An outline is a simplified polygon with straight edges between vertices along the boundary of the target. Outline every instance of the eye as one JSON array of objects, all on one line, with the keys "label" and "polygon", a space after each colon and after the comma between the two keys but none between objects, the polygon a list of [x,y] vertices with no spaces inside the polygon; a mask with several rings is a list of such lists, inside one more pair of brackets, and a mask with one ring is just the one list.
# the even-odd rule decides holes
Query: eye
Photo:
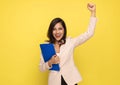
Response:
[{"label": "eye", "polygon": [[59,30],[63,30],[64,29],[60,27]]},{"label": "eye", "polygon": [[53,28],[53,31],[57,29],[55,28]]}]

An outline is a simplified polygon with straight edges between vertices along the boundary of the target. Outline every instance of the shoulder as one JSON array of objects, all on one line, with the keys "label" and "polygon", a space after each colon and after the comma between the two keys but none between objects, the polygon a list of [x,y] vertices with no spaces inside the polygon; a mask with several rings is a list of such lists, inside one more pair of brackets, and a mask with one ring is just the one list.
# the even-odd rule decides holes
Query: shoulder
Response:
[{"label": "shoulder", "polygon": [[66,39],[66,43],[72,43],[73,39],[71,36],[68,36]]},{"label": "shoulder", "polygon": [[44,43],[40,43],[40,45],[43,44],[49,44],[49,42],[42,42]]},{"label": "shoulder", "polygon": [[74,39],[70,36],[69,35],[66,39],[66,41]]},{"label": "shoulder", "polygon": [[49,44],[50,42],[49,41],[45,41],[45,42],[42,43],[44,44]]},{"label": "shoulder", "polygon": [[66,39],[66,42],[68,42],[71,38],[69,35]]}]

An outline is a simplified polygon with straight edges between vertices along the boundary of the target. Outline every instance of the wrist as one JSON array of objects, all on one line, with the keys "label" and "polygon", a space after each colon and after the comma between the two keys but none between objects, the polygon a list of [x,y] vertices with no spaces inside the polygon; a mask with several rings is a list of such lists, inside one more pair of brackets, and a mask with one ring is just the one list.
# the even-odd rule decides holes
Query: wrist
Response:
[{"label": "wrist", "polygon": [[96,12],[94,11],[92,11],[91,14],[92,17],[96,17]]},{"label": "wrist", "polygon": [[52,64],[52,61],[50,60],[49,59],[48,64],[51,68]]}]

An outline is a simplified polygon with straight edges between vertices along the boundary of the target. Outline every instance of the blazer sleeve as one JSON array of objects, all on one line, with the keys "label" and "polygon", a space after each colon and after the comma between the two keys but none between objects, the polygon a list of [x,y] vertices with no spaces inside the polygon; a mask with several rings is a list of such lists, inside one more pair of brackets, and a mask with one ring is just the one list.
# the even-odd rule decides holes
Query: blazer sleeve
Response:
[{"label": "blazer sleeve", "polygon": [[51,68],[53,68],[48,65],[48,62],[44,62],[43,56],[41,54],[41,57],[39,67],[40,71],[45,71]]},{"label": "blazer sleeve", "polygon": [[75,38],[72,38],[72,39],[74,46],[75,47],[76,47],[82,44],[92,37],[94,33],[95,28],[97,20],[96,17],[90,17],[90,20],[87,31]]}]

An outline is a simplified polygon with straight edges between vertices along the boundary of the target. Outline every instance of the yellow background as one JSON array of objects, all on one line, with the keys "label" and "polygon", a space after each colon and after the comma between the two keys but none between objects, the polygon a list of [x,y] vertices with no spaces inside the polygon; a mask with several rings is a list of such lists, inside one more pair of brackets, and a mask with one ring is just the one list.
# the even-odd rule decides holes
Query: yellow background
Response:
[{"label": "yellow background", "polygon": [[120,85],[120,29],[120,13],[119,9],[120,7],[119,0],[63,0],[58,0],[60,1],[54,0],[0,0],[0,85],[47,85],[47,81],[48,71],[44,72],[40,72],[39,69],[40,53],[39,44],[44,42],[47,38],[46,36],[48,27],[51,20],[56,17],[61,17],[66,23],[68,32],[68,36],[70,36],[74,37],[86,31],[89,22],[90,12],[88,11],[86,6],[88,2],[93,2],[96,4],[97,8],[97,16],[98,20],[95,32],[95,35],[88,41],[82,45],[76,48],[74,55],[75,63],[77,66],[83,78],[83,81],[78,85]]}]

